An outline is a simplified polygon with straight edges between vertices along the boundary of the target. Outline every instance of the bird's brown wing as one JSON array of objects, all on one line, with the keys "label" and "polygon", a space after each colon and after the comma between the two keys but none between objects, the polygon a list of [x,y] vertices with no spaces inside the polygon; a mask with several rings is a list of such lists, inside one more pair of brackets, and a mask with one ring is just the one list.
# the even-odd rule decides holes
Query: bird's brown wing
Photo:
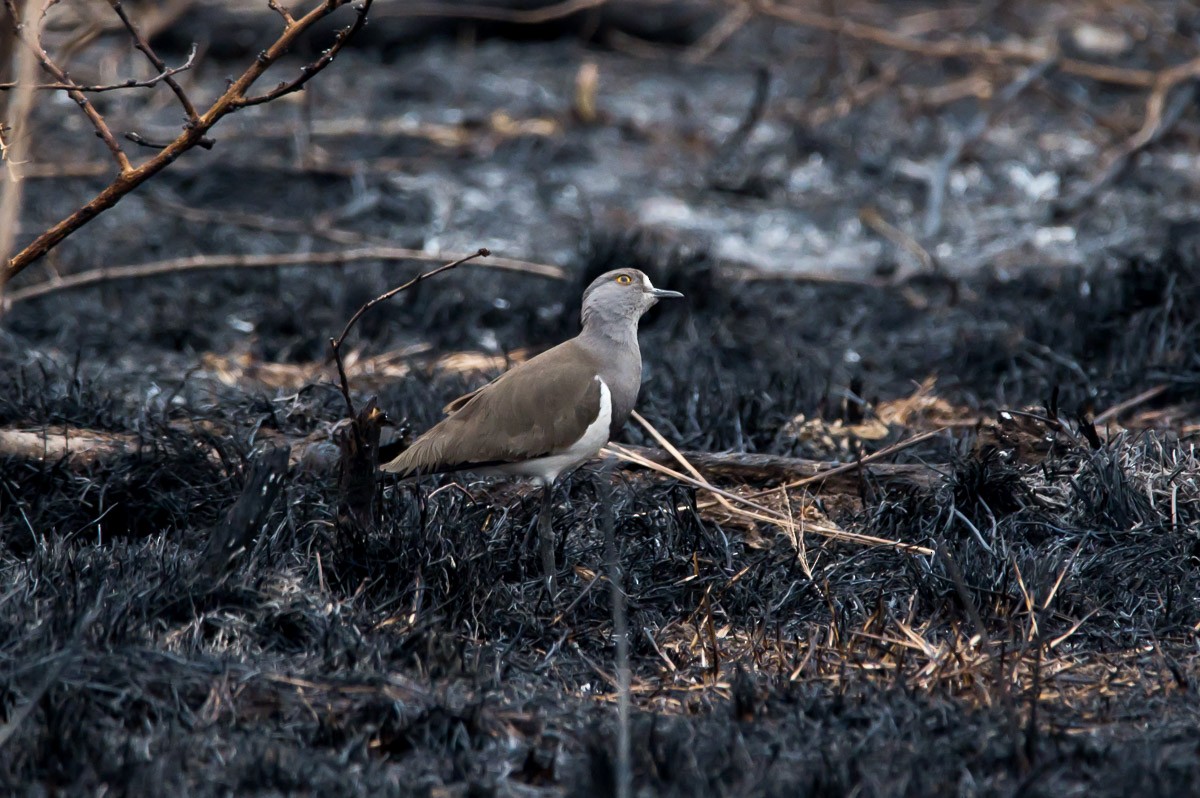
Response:
[{"label": "bird's brown wing", "polygon": [[418,438],[409,448],[381,468],[385,471],[409,475],[464,470],[527,460],[564,450],[580,438],[599,413],[601,392],[593,359],[570,340],[509,371],[490,384],[447,405],[451,414]]}]

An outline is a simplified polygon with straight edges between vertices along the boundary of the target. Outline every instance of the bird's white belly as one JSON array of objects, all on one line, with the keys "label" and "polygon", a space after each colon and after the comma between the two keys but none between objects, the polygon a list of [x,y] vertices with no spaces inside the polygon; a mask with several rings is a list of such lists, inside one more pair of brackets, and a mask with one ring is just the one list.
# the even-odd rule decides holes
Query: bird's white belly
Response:
[{"label": "bird's white belly", "polygon": [[599,411],[596,418],[585,430],[582,436],[567,449],[559,453],[521,462],[480,469],[477,473],[486,476],[496,475],[530,477],[544,484],[552,483],[559,475],[580,465],[595,456],[609,439],[612,414],[611,392],[605,382],[598,375],[595,379],[600,383]]}]

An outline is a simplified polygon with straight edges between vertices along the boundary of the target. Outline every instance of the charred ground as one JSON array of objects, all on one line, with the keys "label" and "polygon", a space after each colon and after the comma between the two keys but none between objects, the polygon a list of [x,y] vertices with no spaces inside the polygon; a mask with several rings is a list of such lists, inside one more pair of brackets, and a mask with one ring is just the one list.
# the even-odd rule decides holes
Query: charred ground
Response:
[{"label": "charred ground", "polygon": [[[933,549],[929,556],[749,523],[691,488],[642,470],[617,471],[611,507],[630,605],[635,783],[643,795],[1187,794],[1199,778],[1196,631],[1200,623],[1200,464],[1193,450],[1199,413],[1200,258],[1191,226],[1165,224],[1088,266],[926,272],[892,280],[817,281],[751,271],[720,254],[718,243],[603,214],[549,234],[543,247],[517,251],[562,264],[562,280],[463,266],[368,316],[355,336],[365,349],[350,374],[358,401],[374,394],[392,418],[423,430],[446,400],[501,369],[506,353],[548,346],[575,331],[578,295],[594,273],[633,264],[690,299],[644,320],[642,414],[680,448],[846,461],[926,429],[948,430],[889,459],[928,467],[926,479],[894,478],[866,467],[846,481],[762,496],[811,522]],[[555,512],[571,572],[558,607],[542,600],[536,552],[524,543],[537,501],[517,486],[387,485],[374,531],[355,537],[337,531],[337,476],[319,463],[295,465],[261,531],[228,574],[205,569],[206,549],[266,445],[324,438],[345,412],[325,361],[328,340],[362,302],[417,268],[370,265],[343,271],[305,268],[185,275],[35,298],[15,304],[0,332],[0,430],[79,429],[126,444],[94,457],[0,459],[0,785],[24,793],[422,795],[609,794],[616,733],[613,644],[596,473],[579,472]],[[271,163],[273,143],[252,138],[218,168],[173,173],[82,237],[113,259],[140,261],[211,251],[275,252],[297,247],[296,235],[246,227],[245,218],[295,216],[416,247],[453,235],[436,185],[374,173]],[[405,145],[465,186],[487,170],[518,176],[497,217],[548,226],[556,203],[527,208],[520,172],[581,163],[606,163],[603,130],[560,131],[434,157],[427,140],[333,139],[334,162],[353,163],[362,144],[389,158]],[[486,45],[537,71],[578,43],[499,40]],[[30,225],[52,215],[86,179],[64,177],[31,190]],[[363,82],[376,58],[422,59],[410,30],[395,40],[408,49],[349,54]],[[1118,184],[1106,208],[1142,208],[1154,193],[1139,182]],[[188,218],[172,205],[240,213],[241,222]],[[68,271],[95,265],[74,239],[58,264]],[[447,56],[444,41],[428,43],[429,73]],[[880,136],[867,111],[841,122]],[[630,424],[625,441],[654,445],[644,430]],[[721,483],[747,494],[773,485]],[[1104,413],[1150,390],[1150,398]]]}]

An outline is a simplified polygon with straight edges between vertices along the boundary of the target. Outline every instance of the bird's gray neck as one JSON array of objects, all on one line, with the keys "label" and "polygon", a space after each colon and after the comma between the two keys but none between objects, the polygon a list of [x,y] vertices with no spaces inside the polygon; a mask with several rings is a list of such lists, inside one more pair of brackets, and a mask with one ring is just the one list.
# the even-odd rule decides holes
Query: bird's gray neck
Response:
[{"label": "bird's gray neck", "polygon": [[613,318],[605,317],[599,314],[588,314],[583,317],[583,328],[579,337],[586,343],[601,345],[614,350],[630,347],[638,350],[638,319],[625,316]]}]

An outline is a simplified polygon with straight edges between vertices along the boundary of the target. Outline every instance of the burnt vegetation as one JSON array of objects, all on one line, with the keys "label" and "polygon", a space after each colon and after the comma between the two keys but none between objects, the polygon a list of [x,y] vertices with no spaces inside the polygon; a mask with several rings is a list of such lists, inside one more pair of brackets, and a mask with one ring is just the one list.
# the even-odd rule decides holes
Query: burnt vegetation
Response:
[{"label": "burnt vegetation", "polygon": [[[328,342],[364,302],[419,271],[413,264],[188,271],[33,295],[18,281],[0,336],[0,790],[11,794],[617,795],[618,673],[603,526],[611,518],[627,601],[632,785],[638,795],[1182,795],[1200,780],[1196,631],[1200,626],[1200,237],[1187,223],[1159,229],[1154,246],[1107,253],[1102,263],[958,272],[947,267],[843,281],[758,272],[719,255],[717,245],[599,214],[579,223],[560,266],[468,264],[416,286],[364,317],[341,349],[350,395],[342,396]],[[642,425],[630,423],[622,442],[658,450],[653,428],[684,452],[774,455],[773,466],[698,464],[709,481],[761,510],[643,467],[581,468],[555,505],[561,595],[548,602],[531,536],[538,496],[521,485],[465,481],[381,482],[365,520],[346,521],[347,486],[335,467],[348,401],[387,412],[384,447],[435,422],[445,401],[577,330],[578,294],[597,273],[630,265],[689,298],[643,319]],[[445,199],[431,184],[344,172],[333,158],[278,163],[275,142],[248,139],[264,171],[247,176],[238,162],[162,174],[127,218],[142,218],[137,237],[118,222],[83,233],[132,262],[238,250],[274,258],[300,237],[316,252],[391,242],[419,250],[440,234]],[[466,128],[468,135],[436,160],[455,175],[486,166],[561,168],[604,152],[582,127],[557,137]],[[615,2],[600,17],[503,18],[480,34],[516,51],[569,35],[609,47],[634,35],[658,47],[695,46],[708,26],[635,27]],[[451,17],[365,27],[355,65],[364,72],[434,34],[463,33]],[[27,188],[29,223],[60,218],[63,200],[50,189],[100,182],[71,176]],[[886,457],[826,478],[797,480],[769,468],[842,465],[895,446]],[[391,157],[384,141],[370,137],[327,144],[338,157]],[[391,143],[428,166],[428,130]],[[85,251],[63,244],[66,273],[89,268]],[[169,29],[152,40],[172,56],[190,43]],[[243,58],[234,37],[220,33],[217,59]],[[300,232],[282,223],[301,205],[314,221]],[[423,89],[401,76],[397,97]],[[226,195],[248,207],[227,218]]]},{"label": "burnt vegetation", "polygon": [[[561,607],[544,605],[535,548],[524,544],[537,502],[514,486],[385,487],[376,528],[356,537],[338,534],[336,479],[295,468],[262,526],[226,574],[203,569],[211,538],[240,494],[267,431],[298,436],[339,418],[340,400],[332,386],[310,388],[284,402],[240,387],[148,405],[112,396],[125,376],[46,356],[35,366],[8,355],[0,414],[6,426],[65,425],[133,434],[137,449],[85,466],[8,457],[3,464],[5,714],[29,713],[5,741],[5,781],[132,789],[425,791],[438,783],[491,792],[511,780],[593,794],[613,778],[612,635],[594,484],[582,471],[556,510],[573,573]],[[1121,431],[1094,448],[1067,423],[1007,429],[991,419],[897,455],[944,469],[945,479],[927,486],[877,484],[865,470],[855,496],[795,496],[846,529],[937,549],[934,558],[810,537],[803,551],[778,531],[716,520],[697,490],[637,472],[620,472],[611,491],[630,608],[635,783],[669,794],[839,792],[864,784],[909,795],[955,789],[968,777],[989,791],[1095,782],[1100,792],[1184,789],[1194,776],[1193,630],[1199,622],[1197,464],[1190,443],[1169,431]],[[1194,324],[1196,266],[1169,253],[1156,263],[1132,263],[1089,295],[1079,289],[1095,275],[969,284],[980,299],[899,323],[891,291],[719,281],[689,257],[622,239],[580,256],[580,280],[618,254],[690,294],[705,282],[705,302],[649,319],[644,335],[651,365],[641,412],[686,448],[804,454],[805,442],[781,439],[779,429],[799,412],[834,423],[838,412],[825,386],[846,384],[846,366],[822,341],[849,339],[871,357],[853,373],[876,395],[901,394],[908,375],[939,373],[957,407],[993,407],[998,376],[1010,401],[1061,393],[1098,407],[1164,379],[1155,407],[1177,406],[1200,375],[1198,364],[1160,351],[1146,328],[1181,341]],[[460,318],[448,341],[409,315],[437,351],[455,352],[464,328],[529,341],[532,311],[573,292],[521,290],[505,321],[456,297],[459,274],[414,301],[413,313],[435,318],[454,305]],[[422,426],[464,381],[417,375],[380,388],[388,412]],[[1022,358],[1035,334],[1039,351],[1079,366],[1083,376],[1032,367]],[[340,314],[314,289],[303,308],[311,323],[331,330]],[[170,340],[125,326],[152,361]],[[1051,317],[1090,320],[1052,328]],[[552,341],[562,322],[542,320]],[[405,324],[384,333],[406,341]],[[852,304],[866,312],[838,318]]]}]

